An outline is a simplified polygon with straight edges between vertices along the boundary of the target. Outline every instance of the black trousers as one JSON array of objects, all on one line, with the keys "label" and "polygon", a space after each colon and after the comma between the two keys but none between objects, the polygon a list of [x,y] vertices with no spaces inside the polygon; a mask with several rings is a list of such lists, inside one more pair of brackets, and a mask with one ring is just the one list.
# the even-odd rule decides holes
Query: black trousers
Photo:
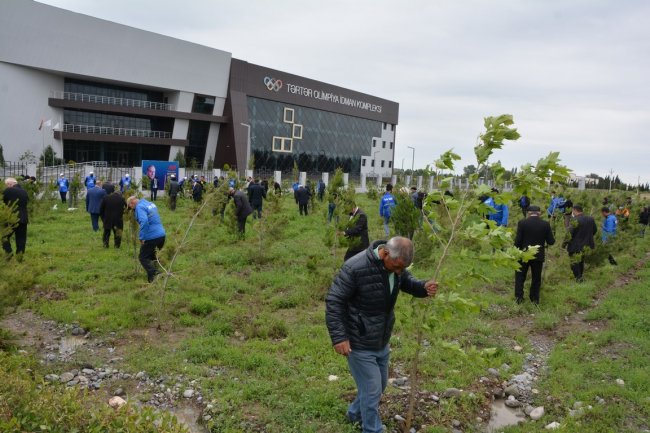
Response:
[{"label": "black trousers", "polygon": [[253,207],[253,218],[255,219],[259,218],[260,220],[262,217],[262,211],[263,205],[262,203],[251,206]]},{"label": "black trousers", "polygon": [[299,209],[300,215],[303,215],[303,213],[306,217],[308,214],[308,204],[299,204]]},{"label": "black trousers", "polygon": [[[570,253],[569,255],[571,263],[571,269],[573,273],[576,280],[580,282],[583,278],[584,268],[584,258],[581,252],[576,253]],[[580,255],[580,257],[575,257],[576,255]]]},{"label": "black trousers", "polygon": [[67,193],[67,192],[60,191],[60,195],[62,203],[66,203]]},{"label": "black trousers", "polygon": [[240,234],[241,237],[243,238],[245,234],[245,230],[246,222],[247,218],[245,217],[243,218],[238,218],[237,223],[238,221],[238,230]]},{"label": "black trousers", "polygon": [[2,239],[2,246],[4,251],[8,254],[12,254],[12,248],[10,239],[12,235],[15,235],[16,251],[17,254],[21,254],[25,252],[26,243],[27,237],[27,223],[19,223],[9,235]]},{"label": "black trousers", "polygon": [[156,249],[162,249],[165,242],[165,236],[155,239],[144,241],[141,246],[139,256],[140,262],[147,273],[148,282],[152,282],[155,276],[159,272],[155,263],[156,257]]},{"label": "black trousers", "polygon": [[103,244],[105,248],[109,247],[110,236],[112,230],[114,237],[114,244],[115,248],[120,248],[121,244],[123,227],[123,222],[119,222],[121,223],[116,224],[112,227],[104,225],[103,236]]},{"label": "black trousers", "polygon": [[521,267],[520,270],[515,273],[515,297],[519,300],[523,300],[524,294],[524,284],[526,280],[529,268],[531,271],[531,284],[529,298],[533,303],[539,303],[540,297],[540,292],[542,276],[542,272],[544,261],[530,261],[528,262],[520,262]]},{"label": "black trousers", "polygon": [[177,196],[175,195],[170,195],[169,200],[170,208],[171,210],[175,210],[177,205]]},{"label": "black trousers", "polygon": [[156,188],[157,189],[152,188],[151,191],[151,197],[150,197],[152,201],[155,201],[157,197],[157,193],[158,189]]}]

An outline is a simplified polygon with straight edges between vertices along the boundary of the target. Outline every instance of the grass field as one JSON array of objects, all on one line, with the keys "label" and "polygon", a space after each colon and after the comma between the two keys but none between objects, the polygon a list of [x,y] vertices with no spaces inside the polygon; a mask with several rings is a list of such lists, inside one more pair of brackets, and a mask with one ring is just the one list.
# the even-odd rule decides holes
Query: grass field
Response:
[{"label": "grass field", "polygon": [[[11,431],[21,431],[20,423],[8,421],[19,415],[46,431],[93,431],[79,418],[79,412],[97,413],[92,417],[132,427],[121,431],[148,431],[156,414],[133,409],[128,420],[106,408],[106,401],[117,384],[127,388],[127,401],[148,407],[148,396],[126,379],[79,395],[62,385],[40,386],[46,374],[59,374],[87,364],[97,367],[107,365],[132,374],[142,371],[172,388],[180,375],[201,390],[202,400],[177,398],[178,405],[193,405],[209,416],[202,427],[214,432],[353,432],[358,430],[344,422],[345,408],[355,389],[344,359],[333,352],[324,323],[324,297],[343,256],[342,248],[334,258],[331,249],[324,246],[326,204],[318,204],[312,216],[301,217],[291,197],[282,198],[282,226],[277,240],[258,240],[259,223],[249,220],[246,240],[238,241],[208,208],[198,219],[180,253],[165,291],[160,280],[150,286],[127,241],[120,250],[102,248],[101,234],[92,232],[88,214],[40,206],[29,227],[27,254],[23,262],[11,261],[0,269],[1,302],[6,320],[31,310],[39,320],[78,325],[91,333],[88,339],[101,342],[67,360],[42,361],[46,350],[36,344],[23,353],[15,351],[24,335],[13,329],[17,342],[3,330],[0,376],[0,425]],[[568,259],[558,244],[549,251],[540,307],[513,303],[513,272],[483,267],[492,284],[472,283],[454,290],[482,304],[481,313],[454,318],[428,340],[422,360],[422,404],[416,420],[419,431],[449,432],[457,423],[464,432],[484,431],[491,401],[490,388],[507,378],[489,378],[486,370],[507,364],[512,375],[522,370],[527,352],[535,352],[535,338],[544,338],[552,346],[534,403],[547,407],[543,420],[498,430],[509,432],[542,431],[550,421],[560,421],[564,432],[633,432],[650,427],[649,323],[646,310],[650,272],[647,253],[649,241],[630,234],[617,254],[618,266],[588,267],[585,284],[576,284],[571,277]],[[415,349],[410,297],[402,294],[396,308],[398,321],[392,342],[391,378],[407,376],[407,363]],[[183,200],[175,213],[158,201],[168,236],[161,262],[168,263],[192,216],[195,207]],[[389,385],[381,410],[389,431],[399,427],[393,416],[404,413],[407,389]],[[375,202],[360,194],[356,199],[370,217],[371,240],[384,237]],[[412,272],[423,279],[430,275],[437,251],[416,251],[420,257]],[[68,418],[56,420],[40,414],[33,406],[38,399]],[[439,396],[450,387],[466,390],[460,398],[435,400],[430,395]],[[568,409],[578,400],[594,407],[569,418]],[[176,431],[175,421],[167,419],[153,431]],[[460,258],[452,258],[450,272],[468,265]],[[515,208],[511,226],[520,216]]]}]

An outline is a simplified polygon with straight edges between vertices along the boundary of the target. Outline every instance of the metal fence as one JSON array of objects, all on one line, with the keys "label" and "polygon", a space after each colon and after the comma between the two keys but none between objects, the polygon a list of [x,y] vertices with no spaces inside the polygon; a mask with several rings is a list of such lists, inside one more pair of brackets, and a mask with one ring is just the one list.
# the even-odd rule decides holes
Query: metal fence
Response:
[{"label": "metal fence", "polygon": [[175,107],[171,104],[149,101],[124,98],[111,97],[98,95],[70,92],[52,91],[52,97],[58,99],[62,99],[71,101],[86,102],[101,104],[113,105],[166,111],[173,111]]},{"label": "metal fence", "polygon": [[130,136],[131,137],[158,138],[171,138],[172,132],[135,129],[99,126],[66,124],[62,127],[64,132],[77,133],[83,133],[105,135]]}]

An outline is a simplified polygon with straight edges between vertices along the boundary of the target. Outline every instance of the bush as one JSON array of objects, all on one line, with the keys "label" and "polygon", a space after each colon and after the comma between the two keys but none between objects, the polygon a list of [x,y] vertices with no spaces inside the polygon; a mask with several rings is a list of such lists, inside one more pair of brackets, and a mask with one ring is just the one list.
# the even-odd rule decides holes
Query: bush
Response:
[{"label": "bush", "polygon": [[198,316],[204,317],[211,313],[217,305],[211,300],[206,298],[197,298],[192,301],[190,307],[190,312]]}]

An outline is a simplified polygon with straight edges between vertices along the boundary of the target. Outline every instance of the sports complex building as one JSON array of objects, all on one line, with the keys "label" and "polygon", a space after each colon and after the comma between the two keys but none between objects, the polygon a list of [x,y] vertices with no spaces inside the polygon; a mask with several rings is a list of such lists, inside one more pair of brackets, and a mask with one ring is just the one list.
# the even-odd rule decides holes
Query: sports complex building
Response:
[{"label": "sports complex building", "polygon": [[1,0],[0,5],[0,139],[6,161],[16,161],[28,151],[39,157],[45,146],[51,145],[59,157],[74,162],[105,161],[112,166],[139,166],[142,160],[174,160],[180,150],[188,161],[195,160],[200,167],[213,160],[217,169],[227,164],[241,171],[247,168],[252,157],[256,171],[290,171],[296,161],[302,172],[329,172],[341,166],[348,173],[388,176],[392,175],[399,108],[397,103],[358,92],[234,59],[230,53],[27,0]]}]

